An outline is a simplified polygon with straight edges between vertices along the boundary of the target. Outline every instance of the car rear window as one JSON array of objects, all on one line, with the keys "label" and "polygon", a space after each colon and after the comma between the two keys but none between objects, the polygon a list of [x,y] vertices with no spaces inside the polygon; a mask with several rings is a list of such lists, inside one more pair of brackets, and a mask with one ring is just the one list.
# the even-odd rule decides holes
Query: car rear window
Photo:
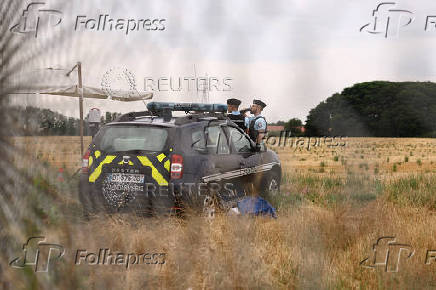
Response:
[{"label": "car rear window", "polygon": [[167,128],[154,127],[150,126],[124,126],[119,125],[115,126],[110,126],[106,127],[99,139],[97,146],[103,151],[107,152],[130,151],[162,151],[164,148],[167,140],[168,134]]}]

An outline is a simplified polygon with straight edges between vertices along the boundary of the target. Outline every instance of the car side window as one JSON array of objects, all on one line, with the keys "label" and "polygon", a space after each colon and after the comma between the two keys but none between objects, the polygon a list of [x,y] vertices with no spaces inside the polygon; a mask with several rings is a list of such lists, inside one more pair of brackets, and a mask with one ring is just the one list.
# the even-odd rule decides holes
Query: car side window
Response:
[{"label": "car side window", "polygon": [[206,143],[204,132],[204,130],[203,128],[199,128],[193,131],[192,132],[192,145],[193,149],[197,150],[201,150],[205,149]]},{"label": "car side window", "polygon": [[229,154],[230,152],[226,136],[221,126],[210,126],[206,128],[207,136],[207,145],[208,151],[209,153],[218,154]]},{"label": "car side window", "polygon": [[204,132],[203,128],[196,130],[192,132],[192,144],[193,149],[198,150],[203,150],[207,149],[207,152],[211,154],[229,154],[230,150],[228,144],[227,138],[223,130],[220,126],[208,126]]},{"label": "car side window", "polygon": [[232,127],[229,127],[230,137],[230,139],[237,153],[244,153],[251,152],[251,144],[248,138],[237,129]]}]

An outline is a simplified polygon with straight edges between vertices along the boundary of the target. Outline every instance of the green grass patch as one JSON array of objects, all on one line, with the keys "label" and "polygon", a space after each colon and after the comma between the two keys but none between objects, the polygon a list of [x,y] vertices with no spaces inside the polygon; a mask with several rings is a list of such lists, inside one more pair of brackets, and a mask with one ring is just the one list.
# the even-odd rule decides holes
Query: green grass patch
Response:
[{"label": "green grass patch", "polygon": [[386,187],[386,191],[387,199],[390,201],[403,206],[424,207],[432,210],[436,209],[436,175],[412,175],[395,181],[394,181]]}]

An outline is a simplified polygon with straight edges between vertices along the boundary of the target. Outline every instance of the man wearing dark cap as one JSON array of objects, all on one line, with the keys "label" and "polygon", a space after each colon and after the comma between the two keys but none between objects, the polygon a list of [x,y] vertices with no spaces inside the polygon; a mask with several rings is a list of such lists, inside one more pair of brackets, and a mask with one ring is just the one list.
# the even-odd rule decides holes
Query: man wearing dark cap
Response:
[{"label": "man wearing dark cap", "polygon": [[253,104],[250,109],[250,110],[253,115],[253,117],[248,118],[247,121],[246,126],[248,127],[249,131],[249,135],[252,140],[258,144],[260,144],[265,135],[267,131],[267,124],[266,120],[261,114],[261,113],[266,106],[266,104],[260,100],[253,100]]},{"label": "man wearing dark cap", "polygon": [[244,115],[238,110],[239,106],[242,102],[240,100],[233,98],[231,98],[227,100],[228,110],[228,115],[227,113],[228,118],[238,125],[241,129],[245,131],[246,130],[245,119]]}]

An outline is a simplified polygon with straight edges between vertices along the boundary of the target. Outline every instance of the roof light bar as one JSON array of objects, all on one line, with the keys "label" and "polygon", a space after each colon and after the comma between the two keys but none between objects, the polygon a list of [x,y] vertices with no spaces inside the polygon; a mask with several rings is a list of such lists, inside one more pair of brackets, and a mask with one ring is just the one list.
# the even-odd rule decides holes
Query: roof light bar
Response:
[{"label": "roof light bar", "polygon": [[150,111],[155,112],[167,110],[172,111],[182,111],[187,112],[191,111],[204,112],[223,112],[221,113],[227,112],[227,104],[215,104],[193,103],[182,103],[160,102],[151,102],[147,104],[147,109]]}]

